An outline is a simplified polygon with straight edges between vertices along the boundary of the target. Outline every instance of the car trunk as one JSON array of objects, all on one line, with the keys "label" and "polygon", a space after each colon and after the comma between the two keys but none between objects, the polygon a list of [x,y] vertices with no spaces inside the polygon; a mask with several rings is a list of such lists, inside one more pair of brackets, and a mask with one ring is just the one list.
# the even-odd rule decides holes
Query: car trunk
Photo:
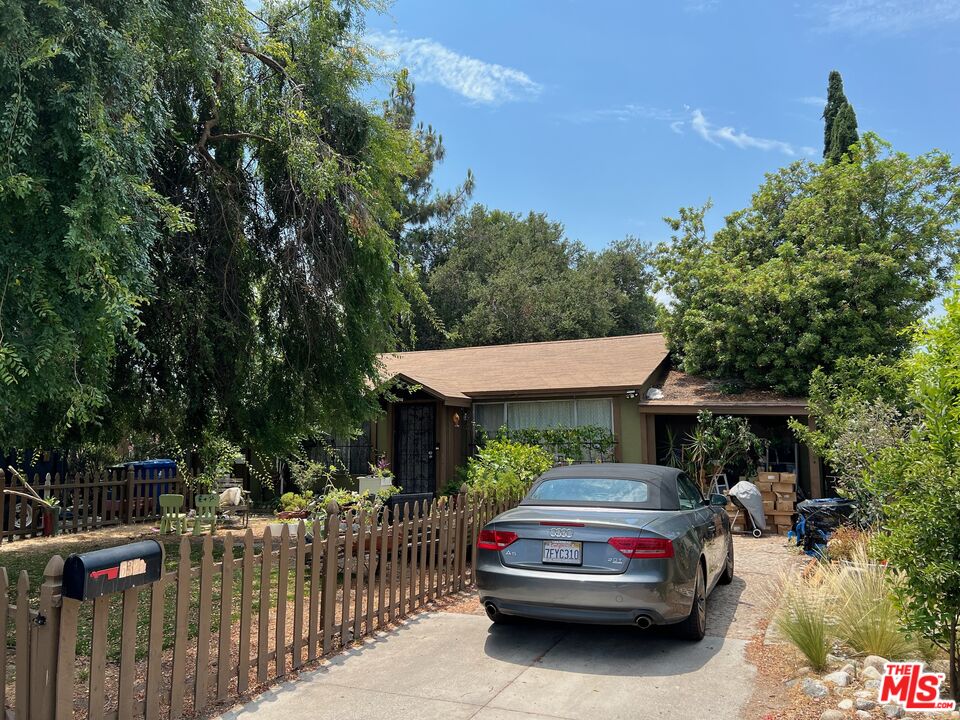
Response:
[{"label": "car trunk", "polygon": [[539,506],[521,506],[502,515],[493,526],[498,531],[517,533],[517,539],[499,553],[505,566],[552,572],[608,574],[617,574],[625,572],[630,562],[629,558],[607,542],[613,537],[626,538],[639,538],[644,527],[657,518],[658,511],[576,507],[572,508]]}]

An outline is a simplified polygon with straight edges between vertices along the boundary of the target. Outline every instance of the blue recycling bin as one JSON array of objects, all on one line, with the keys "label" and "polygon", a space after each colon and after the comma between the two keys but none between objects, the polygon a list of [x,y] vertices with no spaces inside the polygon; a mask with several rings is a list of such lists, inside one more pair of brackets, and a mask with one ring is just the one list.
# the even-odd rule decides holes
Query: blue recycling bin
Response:
[{"label": "blue recycling bin", "polygon": [[173,479],[177,470],[176,462],[170,459],[150,459],[146,460],[129,462],[124,464],[126,470],[133,470],[135,477],[139,479],[146,479],[150,480],[170,478],[169,482],[160,482],[150,485],[142,486],[142,494],[138,494],[137,500],[142,503],[147,499],[156,499],[162,494],[172,493],[176,490]]}]

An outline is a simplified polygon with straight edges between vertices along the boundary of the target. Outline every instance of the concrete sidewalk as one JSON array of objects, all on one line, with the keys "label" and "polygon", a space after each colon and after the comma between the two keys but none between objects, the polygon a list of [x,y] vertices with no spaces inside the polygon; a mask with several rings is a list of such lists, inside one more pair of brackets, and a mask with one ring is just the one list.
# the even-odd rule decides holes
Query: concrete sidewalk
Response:
[{"label": "concrete sidewalk", "polygon": [[513,626],[494,626],[483,616],[448,613],[430,613],[414,617],[392,632],[382,633],[294,681],[273,688],[256,699],[221,716],[226,720],[288,720],[301,717],[317,720],[417,720],[471,718],[478,720],[535,720],[539,718],[562,718],[572,720],[605,720],[644,718],[688,720],[737,718],[750,696],[755,669],[744,660],[745,639],[708,637],[698,644],[678,640],[665,631],[643,632],[635,629],[530,623]]}]

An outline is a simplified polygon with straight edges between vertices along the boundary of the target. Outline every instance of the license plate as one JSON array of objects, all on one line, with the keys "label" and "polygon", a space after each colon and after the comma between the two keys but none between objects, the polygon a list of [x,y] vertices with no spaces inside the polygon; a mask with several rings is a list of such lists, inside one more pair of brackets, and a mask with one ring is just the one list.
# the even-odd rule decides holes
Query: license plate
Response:
[{"label": "license plate", "polygon": [[578,565],[582,565],[582,543],[578,541],[558,541],[551,540],[547,541],[543,541],[542,558],[543,563],[561,564]]}]

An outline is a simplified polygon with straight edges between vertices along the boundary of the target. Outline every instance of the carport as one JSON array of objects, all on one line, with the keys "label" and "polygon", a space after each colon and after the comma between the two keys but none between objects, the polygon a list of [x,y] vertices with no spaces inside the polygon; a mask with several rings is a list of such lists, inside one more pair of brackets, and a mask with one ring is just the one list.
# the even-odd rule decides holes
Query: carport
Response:
[{"label": "carport", "polygon": [[[679,438],[693,429],[698,411],[706,409],[716,414],[747,417],[753,431],[770,442],[770,469],[779,472],[796,472],[799,486],[807,497],[824,497],[823,469],[821,459],[811,450],[798,442],[787,426],[788,419],[793,418],[806,423],[811,423],[806,399],[781,395],[771,391],[751,390],[735,393],[724,393],[716,381],[672,370],[658,383],[656,397],[644,397],[638,402],[641,431],[644,435],[644,463],[662,464],[670,444],[669,433]],[[728,478],[732,486],[744,469],[728,467]]]}]

